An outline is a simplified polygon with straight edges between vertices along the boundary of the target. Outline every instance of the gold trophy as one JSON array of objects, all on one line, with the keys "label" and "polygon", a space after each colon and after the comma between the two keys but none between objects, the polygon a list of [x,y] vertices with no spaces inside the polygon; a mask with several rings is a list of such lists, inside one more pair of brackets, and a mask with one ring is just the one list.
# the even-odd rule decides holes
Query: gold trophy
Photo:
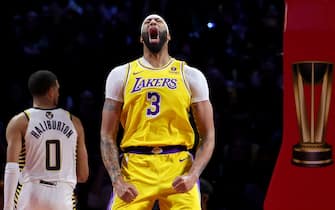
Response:
[{"label": "gold trophy", "polygon": [[333,64],[328,62],[316,61],[303,61],[305,62],[293,63],[293,77],[294,93],[297,117],[300,134],[300,142],[293,146],[293,154],[292,163],[297,166],[314,167],[320,167],[332,164],[332,149],[331,145],[327,144],[325,139],[328,115],[329,113],[332,85]]}]

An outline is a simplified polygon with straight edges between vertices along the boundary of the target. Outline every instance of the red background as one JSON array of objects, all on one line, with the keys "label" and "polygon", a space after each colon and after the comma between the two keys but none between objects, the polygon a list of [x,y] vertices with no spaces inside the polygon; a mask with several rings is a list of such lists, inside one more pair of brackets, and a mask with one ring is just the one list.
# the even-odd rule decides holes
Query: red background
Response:
[{"label": "red background", "polygon": [[[284,54],[283,59],[284,65],[284,101],[283,136],[281,148],[268,190],[264,205],[264,210],[335,210],[335,163],[329,166],[317,168],[298,167],[291,164],[292,150],[293,145],[299,142],[299,132],[295,107],[292,76],[292,64],[299,61],[327,61],[335,64],[335,1],[329,0],[285,0],[286,10],[284,30]],[[329,113],[326,137],[326,141],[333,146],[333,156],[334,158],[335,132],[335,92],[333,83],[331,102]],[[332,82],[335,83],[334,77]]]}]

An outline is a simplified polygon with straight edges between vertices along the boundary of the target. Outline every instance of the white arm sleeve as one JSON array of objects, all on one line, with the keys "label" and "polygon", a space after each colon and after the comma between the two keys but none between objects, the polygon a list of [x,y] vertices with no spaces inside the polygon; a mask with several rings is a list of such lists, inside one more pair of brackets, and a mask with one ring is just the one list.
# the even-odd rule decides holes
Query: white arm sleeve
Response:
[{"label": "white arm sleeve", "polygon": [[127,68],[128,68],[128,64],[124,64],[124,65],[119,66],[112,69],[108,76],[106,80],[105,91],[105,98],[107,98],[122,102],[124,101],[123,96],[124,86],[126,78]]},{"label": "white arm sleeve", "polygon": [[191,93],[191,102],[194,103],[202,101],[209,100],[209,90],[207,81],[204,75],[201,71],[196,68],[185,65],[184,68],[185,78],[187,83],[188,83]]},{"label": "white arm sleeve", "polygon": [[20,171],[19,173],[19,167],[18,163],[14,162],[8,162],[5,167],[4,184],[4,210],[10,210],[14,209],[14,197],[16,189],[18,183]]}]

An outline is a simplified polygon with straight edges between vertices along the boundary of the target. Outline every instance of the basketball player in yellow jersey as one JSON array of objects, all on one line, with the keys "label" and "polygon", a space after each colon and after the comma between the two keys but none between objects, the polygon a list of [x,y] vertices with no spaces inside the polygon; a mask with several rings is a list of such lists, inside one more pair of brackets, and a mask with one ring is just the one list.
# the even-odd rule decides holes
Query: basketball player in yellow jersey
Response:
[{"label": "basketball player in yellow jersey", "polygon": [[[104,163],[113,184],[113,193],[109,208],[115,210],[151,210],[155,200],[159,200],[160,210],[201,210],[199,183],[199,177],[209,161],[212,155],[215,143],[215,136],[212,107],[209,98],[208,84],[204,76],[198,69],[188,66],[185,62],[174,59],[168,54],[168,43],[170,39],[169,29],[164,19],[160,15],[152,14],[145,18],[141,27],[141,41],[143,45],[143,57],[115,68],[110,72],[106,80],[105,101],[102,113],[101,134],[101,150]],[[189,120],[191,110],[194,117],[200,140],[194,159],[189,151],[194,146],[195,134]],[[123,136],[119,146],[117,138],[120,122],[124,130]],[[122,158],[119,162],[119,148],[121,149]]]},{"label": "basketball player in yellow jersey", "polygon": [[7,153],[7,161],[5,171],[4,210],[22,209],[47,210],[68,210],[76,208],[76,203],[74,195],[74,189],[77,182],[84,182],[87,180],[89,171],[87,153],[84,137],[84,131],[80,120],[65,110],[57,107],[59,94],[59,86],[57,78],[52,72],[42,70],[34,73],[29,77],[28,86],[33,99],[33,107],[26,110],[13,117],[7,125],[6,136],[8,144]]}]

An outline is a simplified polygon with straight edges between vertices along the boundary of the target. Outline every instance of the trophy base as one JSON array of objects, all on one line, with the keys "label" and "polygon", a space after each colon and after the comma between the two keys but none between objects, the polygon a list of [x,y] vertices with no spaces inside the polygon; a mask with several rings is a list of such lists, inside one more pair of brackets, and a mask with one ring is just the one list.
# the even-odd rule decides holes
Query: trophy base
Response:
[{"label": "trophy base", "polygon": [[331,145],[325,144],[295,144],[293,148],[293,154],[292,163],[297,166],[310,167],[321,167],[330,165],[333,163],[332,156],[332,149]]}]

